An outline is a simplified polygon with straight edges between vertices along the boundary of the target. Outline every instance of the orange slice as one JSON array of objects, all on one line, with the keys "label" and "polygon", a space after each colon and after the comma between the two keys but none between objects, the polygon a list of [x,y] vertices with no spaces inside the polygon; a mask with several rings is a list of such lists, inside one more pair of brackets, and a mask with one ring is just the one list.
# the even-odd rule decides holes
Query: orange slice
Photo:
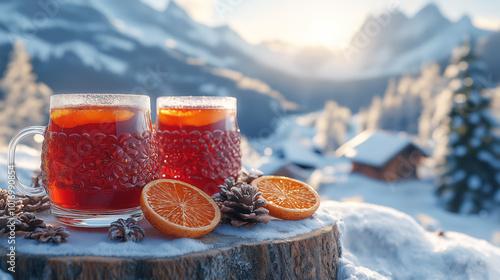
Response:
[{"label": "orange slice", "polygon": [[219,222],[221,217],[221,213],[219,208],[212,198],[199,189],[182,181],[166,179],[160,179],[148,183],[143,189],[140,201],[143,213],[147,220],[156,228],[163,233],[170,236],[178,238],[184,237],[191,238],[197,238],[206,234],[213,230]]},{"label": "orange slice", "polygon": [[209,109],[187,108],[178,109],[174,108],[170,109],[163,108],[159,110],[159,122],[164,125],[175,126],[181,125],[186,126],[202,126],[218,122],[224,119],[232,114],[235,115],[234,110],[222,109]]},{"label": "orange slice", "polygon": [[81,125],[92,123],[107,123],[112,122],[125,121],[129,119],[136,114],[130,110],[113,108],[107,107],[109,108],[79,108],[53,109],[50,116],[53,122],[59,126],[65,128],[72,128],[76,126]]},{"label": "orange slice", "polygon": [[252,181],[251,185],[257,186],[263,197],[269,202],[266,207],[269,211],[269,215],[286,220],[296,220],[308,218],[313,215],[320,205],[320,199],[316,191],[311,187],[305,183],[291,178],[278,176],[262,176]]}]

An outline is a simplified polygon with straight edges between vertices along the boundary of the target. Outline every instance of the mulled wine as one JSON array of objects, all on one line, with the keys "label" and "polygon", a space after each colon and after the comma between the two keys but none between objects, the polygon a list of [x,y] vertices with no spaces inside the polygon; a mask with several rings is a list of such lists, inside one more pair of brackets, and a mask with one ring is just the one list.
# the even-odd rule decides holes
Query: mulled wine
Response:
[{"label": "mulled wine", "polygon": [[113,210],[138,207],[142,188],[149,182],[158,178],[157,150],[149,112],[141,109],[122,107],[115,107],[84,106],[80,107],[52,109],[49,124],[44,134],[45,138],[43,147],[42,166],[43,182],[47,189],[53,203],[63,208],[83,210]]},{"label": "mulled wine", "polygon": [[211,195],[219,191],[218,185],[224,184],[225,178],[237,176],[241,167],[240,138],[240,132],[237,125],[236,116],[236,99],[220,97],[160,97],[158,101],[157,130],[159,146],[160,172],[160,178],[177,179],[191,184]]}]

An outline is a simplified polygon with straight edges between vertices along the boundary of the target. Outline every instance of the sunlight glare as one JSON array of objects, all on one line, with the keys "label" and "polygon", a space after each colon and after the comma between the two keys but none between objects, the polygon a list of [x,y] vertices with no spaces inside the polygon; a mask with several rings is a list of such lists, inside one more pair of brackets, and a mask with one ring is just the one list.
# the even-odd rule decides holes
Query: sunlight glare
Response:
[{"label": "sunlight glare", "polygon": [[320,19],[313,22],[313,30],[312,34],[318,42],[319,41],[330,41],[326,38],[331,38],[333,35],[333,28],[335,24],[333,21],[325,19]]},{"label": "sunlight glare", "polygon": [[353,30],[347,30],[341,22],[334,16],[328,13],[324,13],[319,15],[315,15],[314,18],[304,22],[304,27],[297,36],[300,36],[297,41],[300,41],[301,45],[325,47],[331,49],[337,49],[348,39]]},{"label": "sunlight glare", "polygon": [[327,46],[332,45],[334,39],[335,33],[334,26],[335,28],[335,23],[331,20],[325,18],[321,18],[316,20],[311,23],[311,28],[310,37],[311,43],[315,43]]}]

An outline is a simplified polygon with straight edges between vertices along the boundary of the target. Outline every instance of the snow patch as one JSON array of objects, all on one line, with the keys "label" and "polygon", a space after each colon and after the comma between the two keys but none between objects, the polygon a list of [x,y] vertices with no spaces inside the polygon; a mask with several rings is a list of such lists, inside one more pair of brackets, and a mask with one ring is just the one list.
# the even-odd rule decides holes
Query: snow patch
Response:
[{"label": "snow patch", "polygon": [[468,181],[468,185],[469,189],[474,190],[478,190],[481,186],[481,180],[479,176],[474,174],[470,176],[469,175]]},{"label": "snow patch", "polygon": [[319,229],[325,226],[332,225],[339,219],[339,215],[333,215],[332,209],[321,206],[320,207],[313,216],[307,219],[296,221],[286,221],[277,219],[273,219],[267,224],[258,224],[250,229],[239,227],[233,227],[229,225],[224,225],[217,227],[214,231],[222,235],[228,235],[237,236],[243,238],[250,238],[256,240],[262,240],[283,239],[293,237],[302,234],[308,233],[314,230]]},{"label": "snow patch", "polygon": [[459,157],[465,156],[467,153],[467,147],[463,145],[461,145],[456,147],[455,146],[454,153],[455,155]]},{"label": "snow patch", "polygon": [[[86,65],[92,67],[96,70],[106,69],[115,73],[120,74],[124,73],[127,69],[128,65],[124,62],[111,56],[101,53],[96,47],[81,41],[74,41],[57,44],[50,44],[40,39],[34,37],[26,47],[31,56],[41,58],[39,59],[45,62],[50,61],[54,57],[59,58],[63,57],[66,53],[73,53]],[[116,44],[118,43],[121,48],[128,48],[131,46],[124,44],[121,40],[119,44],[117,41],[111,41],[108,36],[106,44]]]},{"label": "snow patch", "polygon": [[340,261],[340,268],[338,274],[338,279],[500,279],[500,249],[488,243],[457,232],[446,232],[441,236],[434,232],[427,232],[413,219],[407,215],[389,208],[361,203],[348,203],[326,202],[323,206],[334,214],[338,212],[342,216],[343,222],[341,229],[343,255]]}]

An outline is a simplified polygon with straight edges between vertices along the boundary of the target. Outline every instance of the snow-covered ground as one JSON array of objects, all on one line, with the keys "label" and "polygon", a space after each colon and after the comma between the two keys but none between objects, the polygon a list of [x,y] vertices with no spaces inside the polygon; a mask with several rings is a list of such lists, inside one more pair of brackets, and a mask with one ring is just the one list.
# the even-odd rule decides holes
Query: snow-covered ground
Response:
[{"label": "snow-covered ground", "polygon": [[[57,245],[49,244],[42,244],[35,240],[17,239],[16,244],[16,252],[23,253],[61,255],[86,255],[109,256],[148,257],[171,257],[218,248],[225,248],[220,243],[226,239],[219,236],[237,236],[250,243],[264,240],[283,239],[293,237],[313,231],[335,223],[340,215],[333,213],[334,208],[321,207],[313,217],[298,221],[288,221],[273,219],[267,224],[259,224],[249,229],[227,225],[220,225],[212,232],[218,234],[217,238],[210,238],[212,234],[208,234],[207,238],[197,239],[182,238],[176,239],[169,238],[156,229],[145,219],[138,222],[146,233],[146,238],[139,243],[131,242],[122,243],[108,240],[107,235],[107,229],[86,229],[70,228],[71,235],[66,243]],[[36,216],[41,218],[48,224],[54,226],[63,225],[58,222],[48,213],[40,213]],[[9,247],[7,238],[2,238],[0,242],[0,246]],[[25,235],[21,231],[18,235]]]},{"label": "snow-covered ground", "polygon": [[[307,182],[317,190],[323,201],[333,200],[338,201],[350,201],[365,202],[394,208],[411,216],[427,230],[432,231],[442,230],[446,232],[451,231],[459,232],[488,241],[494,245],[500,246],[500,218],[498,214],[488,215],[471,215],[455,214],[447,211],[440,207],[434,194],[435,188],[430,167],[426,165],[426,160],[420,170],[422,180],[415,179],[389,183],[372,179],[360,174],[351,174],[351,162],[346,159],[329,156],[322,156],[315,152],[314,144],[315,130],[313,126],[316,115],[310,114],[298,118],[282,119],[279,128],[274,136],[265,140],[250,140],[251,152],[245,152],[245,165],[249,168],[260,168],[266,174],[272,173],[289,162],[298,162],[302,165],[306,161],[308,165],[314,165],[313,169],[303,170],[308,176]],[[373,151],[384,151],[383,147],[373,147]],[[346,138],[350,138],[356,134],[351,132]]]},{"label": "snow-covered ground", "polygon": [[[492,217],[466,216],[450,214],[437,207],[433,194],[433,187],[430,182],[417,180],[392,184],[375,181],[360,175],[349,174],[349,162],[338,159],[323,159],[315,173],[311,176],[311,180],[315,180],[322,199],[322,206],[311,219],[301,222],[297,234],[302,233],[307,226],[317,228],[337,220],[341,231],[342,255],[340,262],[339,279],[500,279],[500,248],[486,241],[498,242],[500,226]],[[17,154],[19,173],[22,180],[27,181],[31,172],[39,166],[38,151],[21,145]],[[173,252],[186,252],[186,248],[195,251],[210,249],[207,245],[195,240],[187,246],[185,240],[177,241],[164,239],[154,234],[144,245],[162,243],[162,247],[174,248]],[[280,221],[272,221],[267,225],[259,225],[250,230],[244,230],[245,236],[260,236],[265,239],[280,237],[270,234],[274,232],[280,233],[283,226]],[[130,247],[135,245],[112,244],[105,239],[105,233],[97,232],[91,236],[103,238],[101,243],[113,248],[115,255],[124,252],[117,247]],[[68,254],[72,254],[70,249],[55,245],[41,245],[31,244],[41,250],[46,250]],[[5,188],[6,162],[6,154],[2,152],[0,158],[2,188]],[[218,234],[238,235],[242,232],[226,226],[216,228]],[[80,244],[86,239],[76,232],[71,243]],[[131,252],[141,256],[141,248],[135,248]],[[436,229],[442,229],[445,235],[439,236]],[[80,246],[81,250],[92,251],[90,247]],[[24,247],[28,248],[32,242],[27,240]],[[385,205],[390,207],[379,206],[373,204]]]},{"label": "snow-covered ground", "polygon": [[341,215],[342,256],[338,275],[339,279],[359,280],[366,279],[500,279],[500,249],[483,240],[477,239],[461,233],[453,232],[446,232],[441,236],[433,232],[428,232],[411,217],[394,209],[365,203],[328,201],[323,203],[324,207],[333,209],[337,213]]},{"label": "snow-covered ground", "polygon": [[371,179],[365,176],[357,174],[350,174],[338,179],[335,183],[323,186],[319,189],[319,193],[325,200],[330,199],[338,201],[350,201],[365,202],[390,207],[403,212],[413,217],[428,231],[435,231],[439,230],[461,232],[477,238],[483,239],[488,241],[495,245],[500,246],[500,219],[497,215],[485,216],[456,214],[444,210],[438,206],[436,199],[434,195],[435,187],[432,182],[421,180],[410,180],[402,182],[392,183],[383,182]]}]

